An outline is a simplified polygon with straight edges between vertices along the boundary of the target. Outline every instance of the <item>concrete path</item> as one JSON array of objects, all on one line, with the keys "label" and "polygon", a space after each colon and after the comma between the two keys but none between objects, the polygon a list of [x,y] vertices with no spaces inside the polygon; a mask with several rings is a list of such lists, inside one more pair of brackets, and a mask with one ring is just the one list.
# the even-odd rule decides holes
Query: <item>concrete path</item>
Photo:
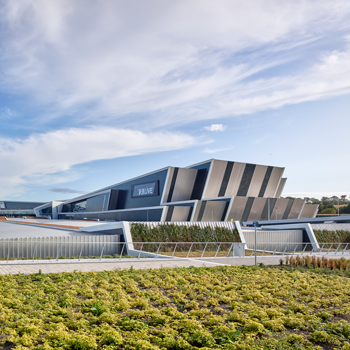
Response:
[{"label": "concrete path", "polygon": [[[199,267],[210,267],[228,265],[254,265],[255,262],[254,257],[247,257],[243,258],[232,258],[200,259],[179,259],[173,260],[169,259],[159,260],[143,259],[139,260],[133,259],[126,259],[121,261],[107,262],[81,262],[67,263],[63,262],[55,263],[36,263],[16,264],[7,265],[3,263],[0,266],[0,274],[17,274],[18,272],[26,274],[36,273],[40,270],[44,273],[74,272],[74,270],[84,272],[120,269],[130,269],[131,265],[135,269],[155,268],[168,267],[172,268],[177,267],[188,267],[192,266]],[[257,257],[257,263],[263,263],[266,265],[279,265],[281,256],[273,257]],[[327,258],[341,258],[341,256],[336,256],[328,255]]]}]

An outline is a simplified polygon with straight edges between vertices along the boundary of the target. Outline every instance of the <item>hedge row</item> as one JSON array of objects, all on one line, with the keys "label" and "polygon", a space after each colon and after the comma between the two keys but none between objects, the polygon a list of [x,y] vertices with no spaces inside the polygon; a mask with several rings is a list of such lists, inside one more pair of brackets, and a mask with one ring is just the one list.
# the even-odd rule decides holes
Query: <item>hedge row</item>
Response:
[{"label": "hedge row", "polygon": [[241,242],[237,229],[231,230],[224,227],[217,227],[213,228],[209,226],[203,228],[196,225],[190,226],[186,226],[182,225],[180,226],[172,224],[166,225],[161,225],[151,228],[144,224],[140,223],[133,223],[131,227],[131,233],[134,242]]},{"label": "hedge row", "polygon": [[350,243],[350,232],[346,230],[328,231],[330,230],[314,230],[315,235],[319,243]]}]

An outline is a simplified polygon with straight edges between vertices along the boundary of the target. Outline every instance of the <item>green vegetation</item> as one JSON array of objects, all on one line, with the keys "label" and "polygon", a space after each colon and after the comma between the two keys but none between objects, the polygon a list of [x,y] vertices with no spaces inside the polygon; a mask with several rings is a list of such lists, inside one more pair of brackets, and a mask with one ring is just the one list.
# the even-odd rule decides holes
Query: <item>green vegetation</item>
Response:
[{"label": "green vegetation", "polygon": [[306,197],[306,203],[309,204],[318,204],[319,206],[318,214],[335,214],[338,212],[336,206],[340,205],[339,212],[341,214],[350,214],[350,202],[346,197],[348,196],[344,195],[343,195],[339,197],[335,196],[329,197],[323,196],[320,201],[319,199]]},{"label": "green vegetation", "polygon": [[134,242],[241,242],[237,229],[233,230],[223,227],[217,227],[213,228],[209,226],[202,228],[196,225],[189,226],[169,224],[161,225],[151,228],[144,224],[140,223],[133,223],[131,227],[131,232]]},{"label": "green vegetation", "polygon": [[[339,206],[339,214],[350,214],[350,200],[346,198],[348,196],[346,195],[342,195],[339,197],[335,196],[329,197],[323,196],[320,200],[316,198],[305,197],[304,200],[305,198],[307,204],[318,204],[319,206],[318,210],[318,214],[337,214],[338,212],[338,204]],[[285,198],[295,198],[289,196]]]},{"label": "green vegetation", "polygon": [[314,230],[314,233],[319,243],[350,243],[350,232],[346,230],[328,231],[330,230]]},{"label": "green vegetation", "polygon": [[[45,275],[40,273],[29,275],[0,275],[0,341],[2,349],[32,350],[71,349],[80,350],[107,349],[137,349],[141,350],[172,349],[272,349],[350,349],[350,298],[350,274],[347,261],[342,260],[345,270],[313,268],[312,262],[308,263],[305,256],[304,266],[258,267],[245,267],[223,266],[211,268],[166,268],[151,270],[129,270],[82,273],[78,272]],[[337,271],[344,276],[322,273],[326,269],[331,273]]]}]

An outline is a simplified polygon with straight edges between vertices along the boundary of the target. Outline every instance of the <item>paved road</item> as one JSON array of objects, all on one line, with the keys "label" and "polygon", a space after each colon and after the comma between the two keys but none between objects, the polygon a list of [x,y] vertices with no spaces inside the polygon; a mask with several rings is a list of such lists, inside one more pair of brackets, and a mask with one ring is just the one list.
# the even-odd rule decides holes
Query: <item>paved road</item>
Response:
[{"label": "paved road", "polygon": [[[244,258],[229,258],[207,259],[192,259],[170,260],[142,260],[126,259],[121,261],[107,262],[91,262],[67,263],[63,262],[55,263],[37,263],[39,262],[20,264],[11,264],[7,265],[4,263],[0,263],[0,274],[16,274],[20,272],[25,274],[36,273],[40,270],[44,273],[52,273],[80,271],[84,272],[120,269],[129,269],[131,266],[136,269],[155,268],[168,267],[172,268],[177,267],[188,267],[192,266],[199,267],[209,267],[227,265],[254,265],[254,257],[246,257]],[[273,265],[278,265],[280,261],[280,257],[258,257],[256,262]],[[328,255],[327,258],[341,258],[341,256],[334,256]]]}]

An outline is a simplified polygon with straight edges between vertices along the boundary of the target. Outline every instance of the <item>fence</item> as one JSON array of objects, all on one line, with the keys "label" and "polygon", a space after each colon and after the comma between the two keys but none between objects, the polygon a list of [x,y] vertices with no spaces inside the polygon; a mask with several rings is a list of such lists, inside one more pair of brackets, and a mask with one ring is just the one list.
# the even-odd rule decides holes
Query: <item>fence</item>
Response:
[{"label": "fence", "polygon": [[[93,237],[74,237],[78,241],[66,240],[73,237],[53,237],[50,241],[43,239],[24,239],[0,240],[0,259],[5,261],[21,259],[61,259],[66,258],[80,260],[84,258],[93,258],[101,260],[107,258],[121,259],[133,257],[137,259],[145,258],[160,259],[190,258],[203,259],[209,259],[235,257],[246,257],[253,256],[255,252],[254,248],[254,242],[241,243],[231,242],[130,242],[124,242],[118,241],[119,236],[97,236]],[[311,255],[313,254],[325,256],[329,255],[344,256],[350,256],[350,243],[322,243],[319,249],[315,249],[312,243],[289,242],[283,245],[281,242],[264,242],[264,249],[257,249],[257,256],[298,255]],[[93,241],[92,238],[99,238],[100,240]]]}]

